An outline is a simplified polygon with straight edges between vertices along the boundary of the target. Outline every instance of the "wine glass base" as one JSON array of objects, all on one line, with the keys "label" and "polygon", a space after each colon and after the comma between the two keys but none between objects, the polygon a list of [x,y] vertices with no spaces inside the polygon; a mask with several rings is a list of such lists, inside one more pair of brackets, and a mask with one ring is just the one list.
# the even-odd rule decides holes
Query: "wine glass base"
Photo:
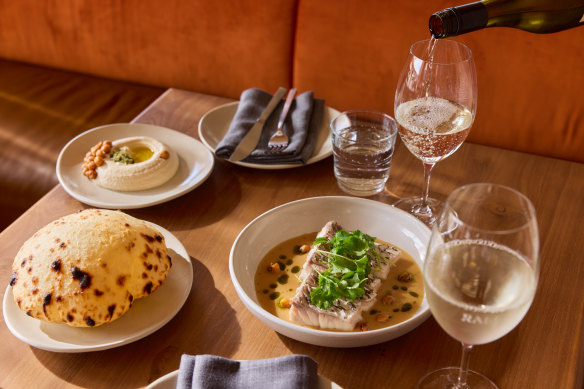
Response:
[{"label": "wine glass base", "polygon": [[417,384],[416,389],[455,389],[459,388],[463,389],[498,389],[497,385],[485,376],[469,369],[467,377],[467,386],[457,386],[458,377],[459,371],[459,367],[445,367],[431,372],[424,376]]},{"label": "wine glass base", "polygon": [[422,197],[413,197],[402,199],[393,204],[394,207],[401,209],[413,215],[429,227],[433,226],[444,205],[442,201],[432,198],[427,198],[427,207],[424,207],[422,201]]}]

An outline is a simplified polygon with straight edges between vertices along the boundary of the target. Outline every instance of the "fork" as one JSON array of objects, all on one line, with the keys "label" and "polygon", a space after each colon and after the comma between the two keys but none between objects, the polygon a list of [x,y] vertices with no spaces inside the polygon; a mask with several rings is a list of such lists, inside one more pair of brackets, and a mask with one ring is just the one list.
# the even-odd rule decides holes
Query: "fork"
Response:
[{"label": "fork", "polygon": [[289,138],[282,130],[287,116],[291,105],[294,99],[296,92],[296,88],[292,88],[288,93],[282,112],[279,119],[277,128],[276,132],[272,135],[268,143],[269,150],[276,152],[282,151],[289,143]]}]

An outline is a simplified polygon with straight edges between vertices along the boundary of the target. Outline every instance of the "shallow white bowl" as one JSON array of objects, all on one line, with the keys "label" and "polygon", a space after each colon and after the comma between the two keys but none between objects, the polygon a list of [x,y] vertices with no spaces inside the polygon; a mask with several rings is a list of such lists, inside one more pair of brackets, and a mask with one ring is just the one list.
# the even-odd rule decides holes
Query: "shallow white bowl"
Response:
[{"label": "shallow white bowl", "polygon": [[265,310],[258,304],[254,284],[254,277],[259,263],[268,251],[282,242],[305,233],[320,230],[328,220],[335,220],[348,230],[358,229],[370,235],[394,244],[409,252],[422,269],[426,249],[430,236],[430,230],[416,218],[403,211],[386,204],[371,200],[353,197],[317,197],[295,201],[275,208],[259,216],[246,226],[237,237],[232,247],[229,262],[231,279],[240,298],[249,310],[261,321],[282,335],[310,344],[332,347],[357,347],[381,343],[398,337],[414,329],[431,315],[425,296],[422,304],[414,316],[406,321],[387,328],[362,332],[334,332],[313,329],[290,323],[275,316]]}]

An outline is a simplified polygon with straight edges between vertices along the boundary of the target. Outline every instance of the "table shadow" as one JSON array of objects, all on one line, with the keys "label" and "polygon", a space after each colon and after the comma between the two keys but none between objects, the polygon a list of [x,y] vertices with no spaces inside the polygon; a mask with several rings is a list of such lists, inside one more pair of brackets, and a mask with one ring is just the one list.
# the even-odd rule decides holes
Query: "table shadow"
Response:
[{"label": "table shadow", "polygon": [[227,217],[241,200],[241,186],[237,177],[232,170],[221,161],[216,160],[212,173],[204,183],[190,192],[169,202],[145,208],[128,210],[127,212],[138,218],[151,221],[161,225],[165,225],[164,220],[173,219],[173,224],[177,226],[176,230],[189,230],[213,224]]},{"label": "table shadow", "polygon": [[191,256],[194,276],[191,293],[179,313],[166,325],[152,334],[142,339],[124,346],[102,351],[83,353],[55,353],[31,347],[32,352],[40,363],[54,374],[68,383],[87,388],[108,388],[116,385],[131,388],[143,387],[168,373],[179,369],[181,354],[211,354],[229,357],[236,351],[241,341],[241,330],[236,318],[236,313],[221,292],[215,288],[213,277],[203,263]]}]

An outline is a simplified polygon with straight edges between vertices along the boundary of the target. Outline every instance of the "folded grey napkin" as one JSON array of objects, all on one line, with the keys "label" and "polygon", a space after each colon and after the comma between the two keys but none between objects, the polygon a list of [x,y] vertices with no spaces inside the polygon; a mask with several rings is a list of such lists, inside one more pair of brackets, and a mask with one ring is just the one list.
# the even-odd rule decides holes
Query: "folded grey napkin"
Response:
[{"label": "folded grey napkin", "polygon": [[[283,99],[267,120],[265,124],[257,146],[243,162],[262,164],[289,164],[300,163],[305,164],[313,154],[318,136],[318,131],[322,120],[324,108],[324,101],[313,97],[313,92],[306,92],[297,96],[291,107],[284,125],[283,131],[289,136],[290,144],[282,151],[275,153],[268,149],[268,141],[277,129],[277,124],[284,105]],[[239,143],[255,123],[271,99],[272,95],[260,89],[253,88],[244,91],[241,95],[240,101],[236,112],[228,130],[224,137],[217,146],[215,153],[217,157],[228,159]]]},{"label": "folded grey napkin", "polygon": [[245,389],[301,389],[317,388],[318,384],[317,363],[310,357],[303,355],[293,355],[261,360],[237,361],[211,355],[191,355],[183,354],[181,360],[177,383],[177,389],[217,389],[222,388]]}]

